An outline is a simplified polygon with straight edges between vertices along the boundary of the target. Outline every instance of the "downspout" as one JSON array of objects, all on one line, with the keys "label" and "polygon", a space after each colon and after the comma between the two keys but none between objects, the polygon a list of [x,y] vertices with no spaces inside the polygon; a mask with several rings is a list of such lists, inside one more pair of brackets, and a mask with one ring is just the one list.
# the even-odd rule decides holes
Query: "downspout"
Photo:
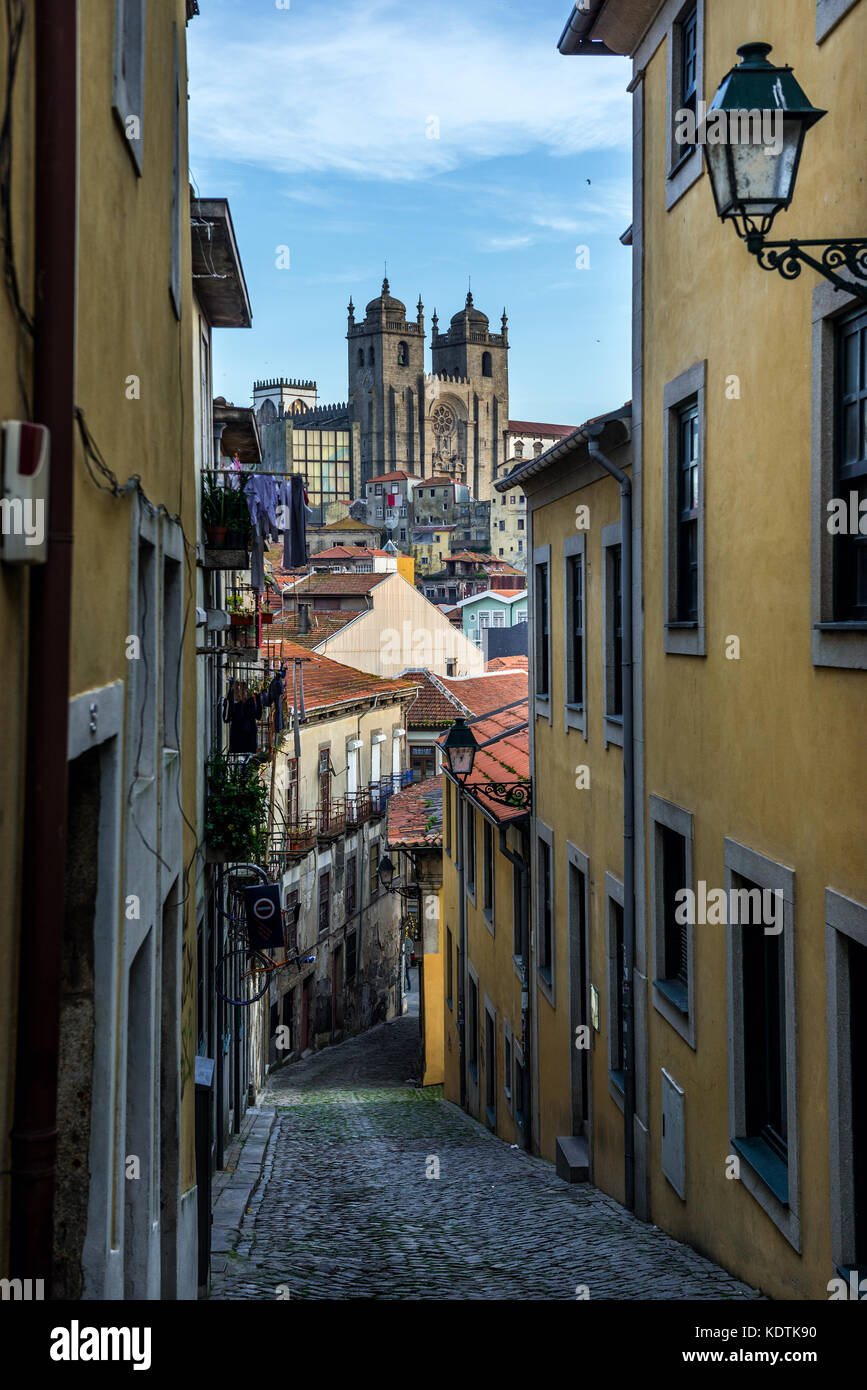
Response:
[{"label": "downspout", "polygon": [[525,1112],[525,1135],[527,1151],[532,1153],[532,1107],[530,1103],[531,1053],[531,1029],[532,1023],[530,1006],[531,992],[529,987],[530,973],[529,946],[529,866],[526,860],[508,847],[506,842],[508,826],[499,826],[499,850],[519,871],[521,876],[520,897],[521,947],[522,953],[521,1007],[522,1019],[522,1048],[525,1082],[527,1089]]},{"label": "downspout", "polygon": [[459,922],[458,1018],[460,1101],[461,1108],[466,1109],[467,1101],[466,1059],[465,1044],[465,984],[466,962],[466,922],[464,880],[463,806],[461,785],[455,781],[457,809],[456,825],[457,851],[456,865],[458,878]]},{"label": "downspout", "polygon": [[34,18],[36,49],[35,104],[35,278],[34,417],[51,431],[51,474],[47,562],[30,573],[26,750],[22,859],[17,1048],[11,1154],[10,1264],[12,1277],[43,1278],[50,1289],[54,1233],[53,1215],[57,1148],[57,1103],[64,916],[57,892],[65,877],[67,840],[68,720],[73,504],[78,145],[78,4],[70,0],[44,0],[29,11]]},{"label": "downspout", "polygon": [[606,426],[600,423],[587,426],[589,455],[619,482],[621,493],[621,542],[623,610],[622,687],[623,691],[624,893],[624,938],[625,978],[621,981],[624,1040],[624,1127],[625,1205],[630,1211],[635,1209],[635,1154],[634,1150],[635,1066],[633,975],[635,964],[635,880],[633,692],[632,489],[630,478],[606,457],[597,443]]}]

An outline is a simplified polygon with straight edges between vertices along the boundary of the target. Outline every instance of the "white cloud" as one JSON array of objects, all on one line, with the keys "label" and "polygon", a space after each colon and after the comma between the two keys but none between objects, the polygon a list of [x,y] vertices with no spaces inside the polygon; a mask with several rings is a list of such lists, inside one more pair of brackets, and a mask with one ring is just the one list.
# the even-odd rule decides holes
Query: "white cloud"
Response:
[{"label": "white cloud", "polygon": [[494,236],[486,238],[482,243],[482,249],[489,251],[503,251],[523,249],[534,244],[534,237],[527,235],[507,235],[505,236]]},{"label": "white cloud", "polygon": [[[482,159],[539,150],[558,156],[603,149],[628,148],[631,140],[630,103],[624,92],[627,65],[616,58],[597,61],[564,58],[556,51],[557,27],[544,16],[515,16],[493,0],[477,0],[472,11],[424,0],[410,7],[392,0],[328,0],[330,4],[250,15],[239,34],[236,9],[206,11],[190,30],[191,142],[195,156],[251,164],[289,174],[339,173],[392,180],[420,180]],[[439,120],[439,139],[425,136],[431,116]]]}]

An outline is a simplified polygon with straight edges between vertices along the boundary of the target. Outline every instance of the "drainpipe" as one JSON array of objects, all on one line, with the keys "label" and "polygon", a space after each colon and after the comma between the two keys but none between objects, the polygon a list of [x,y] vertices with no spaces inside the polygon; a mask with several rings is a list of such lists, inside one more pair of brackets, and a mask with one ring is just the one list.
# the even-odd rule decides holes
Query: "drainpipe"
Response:
[{"label": "drainpipe", "polygon": [[532,1152],[532,1107],[530,1103],[531,1095],[531,1017],[530,1002],[531,994],[529,986],[530,974],[529,945],[529,867],[527,861],[507,846],[507,827],[499,826],[499,851],[519,870],[521,876],[520,897],[521,942],[522,958],[522,1048],[526,1093],[524,1109],[525,1119],[525,1136],[527,1152]]},{"label": "drainpipe", "polygon": [[461,785],[455,781],[457,808],[457,860],[459,911],[459,959],[458,982],[459,988],[458,1009],[459,1068],[460,1090],[460,1106],[466,1110],[467,1102],[466,1054],[465,1049],[465,984],[466,962],[466,921],[464,879],[463,801]]},{"label": "drainpipe", "polygon": [[78,4],[67,0],[45,0],[30,10],[35,27],[36,53],[35,98],[35,290],[34,397],[35,419],[50,429],[51,475],[47,563],[30,572],[25,794],[22,840],[21,917],[14,1121],[11,1136],[11,1200],[10,1261],[12,1277],[51,1279],[57,1135],[56,1125],[64,918],[57,894],[64,881],[67,843],[68,717],[73,504],[78,144]]},{"label": "drainpipe", "polygon": [[625,977],[622,981],[622,1011],[624,1035],[624,1125],[625,1205],[630,1211],[635,1209],[635,1154],[634,1150],[635,1064],[633,976],[635,961],[635,914],[634,867],[635,854],[634,813],[633,659],[632,557],[633,547],[632,524],[632,488],[630,478],[606,457],[597,443],[606,426],[601,423],[588,426],[588,452],[621,486],[621,542],[623,609],[622,683],[623,697],[624,873],[624,937]]}]

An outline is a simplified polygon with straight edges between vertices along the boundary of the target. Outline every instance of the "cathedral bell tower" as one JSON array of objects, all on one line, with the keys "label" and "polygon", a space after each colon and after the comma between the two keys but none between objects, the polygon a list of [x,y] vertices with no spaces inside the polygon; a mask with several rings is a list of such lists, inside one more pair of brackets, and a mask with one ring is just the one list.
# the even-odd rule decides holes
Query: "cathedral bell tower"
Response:
[{"label": "cathedral bell tower", "polygon": [[390,294],[388,278],[383,279],[381,295],[367,304],[363,321],[356,322],[354,305],[350,299],[347,330],[349,399],[352,418],[360,424],[361,450],[361,485],[378,475],[399,470],[420,475],[423,470],[423,447],[420,433],[424,416],[424,351],[425,339],[423,305],[419,297],[416,321],[407,320],[405,305]]}]

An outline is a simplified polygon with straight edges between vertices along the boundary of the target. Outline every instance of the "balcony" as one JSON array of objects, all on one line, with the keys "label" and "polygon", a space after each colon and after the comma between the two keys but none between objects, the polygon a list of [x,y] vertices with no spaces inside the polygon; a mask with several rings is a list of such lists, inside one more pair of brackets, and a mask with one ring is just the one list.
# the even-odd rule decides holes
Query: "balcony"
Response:
[{"label": "balcony", "polygon": [[275,875],[279,875],[291,864],[302,858],[315,847],[319,833],[320,818],[318,813],[306,813],[297,817],[294,822],[272,836],[268,848],[268,856],[269,867]]},{"label": "balcony", "polygon": [[372,815],[380,815],[385,813],[388,801],[394,793],[412,784],[413,778],[412,768],[408,768],[380,778],[378,782],[371,783],[369,788],[372,804]]},{"label": "balcony", "polygon": [[371,789],[366,788],[346,794],[341,800],[345,813],[345,820],[347,828],[355,827],[370,819],[374,813]]},{"label": "balcony", "polygon": [[248,549],[250,522],[249,511],[243,489],[244,474],[232,468],[202,470],[201,518],[204,541],[204,568],[225,570],[243,570],[249,568],[250,559]]}]

